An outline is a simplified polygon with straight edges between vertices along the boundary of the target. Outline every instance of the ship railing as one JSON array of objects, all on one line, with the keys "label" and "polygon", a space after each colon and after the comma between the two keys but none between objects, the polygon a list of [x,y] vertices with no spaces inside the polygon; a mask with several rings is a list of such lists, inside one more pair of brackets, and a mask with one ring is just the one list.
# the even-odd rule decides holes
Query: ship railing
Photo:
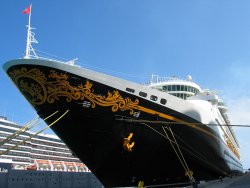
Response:
[{"label": "ship railing", "polygon": [[80,65],[75,65],[75,61],[76,61],[79,59],[77,58],[67,61],[59,60],[51,58],[44,57],[40,56],[31,55],[30,54],[29,59],[38,59],[43,60],[56,62],[64,64],[66,64],[74,66],[78,66]]},{"label": "ship railing", "polygon": [[147,82],[142,83],[142,85],[144,85],[148,86],[149,85],[162,83],[166,82],[175,81],[188,82],[195,83],[192,80],[182,79],[178,77],[174,76],[170,77],[161,77],[157,75],[152,75],[151,80]]},{"label": "ship railing", "polygon": [[240,147],[239,144],[238,140],[234,132],[234,131],[231,126],[228,126],[229,129],[233,138],[234,138],[234,142],[235,141],[237,146]]}]

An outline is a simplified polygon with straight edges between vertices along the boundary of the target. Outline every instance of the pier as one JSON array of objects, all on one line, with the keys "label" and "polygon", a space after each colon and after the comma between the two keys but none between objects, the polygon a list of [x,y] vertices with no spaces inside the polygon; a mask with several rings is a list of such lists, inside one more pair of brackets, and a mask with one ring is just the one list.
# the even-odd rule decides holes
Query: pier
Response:
[{"label": "pier", "polygon": [[217,180],[204,183],[201,182],[198,186],[200,188],[250,188],[250,173],[247,173],[241,176],[237,176],[230,178],[228,177],[221,180]]},{"label": "pier", "polygon": [[8,170],[4,172],[0,172],[0,187],[3,188],[39,188],[85,188],[83,187],[90,188],[103,188],[103,186],[100,182],[93,174],[94,173],[86,172],[73,172],[51,171],[46,171],[26,170]]}]

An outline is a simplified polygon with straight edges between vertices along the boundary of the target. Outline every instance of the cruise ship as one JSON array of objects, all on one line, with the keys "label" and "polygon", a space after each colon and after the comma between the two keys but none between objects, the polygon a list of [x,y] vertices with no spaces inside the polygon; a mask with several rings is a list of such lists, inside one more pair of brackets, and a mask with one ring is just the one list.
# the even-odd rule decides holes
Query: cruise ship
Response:
[{"label": "cruise ship", "polygon": [[[227,108],[216,92],[202,89],[193,81],[191,75],[186,79],[180,79],[175,77],[165,78],[154,76],[148,84],[141,84],[132,82],[99,72],[80,67],[72,61],[64,62],[38,57],[31,46],[32,32],[28,25],[28,39],[25,57],[7,62],[3,67],[7,74],[25,98],[31,104],[38,114],[70,149],[95,175],[105,187],[116,187],[164,185],[177,182],[182,183],[189,182],[193,184],[201,180],[209,180],[243,173],[243,168],[240,160],[239,145],[227,115]],[[51,118],[46,118],[55,112],[59,112]],[[34,57],[29,53],[33,51]]]},{"label": "cruise ship", "polygon": [[[36,135],[35,136],[36,132],[28,131],[23,132],[17,136],[7,142],[3,144],[7,138],[12,136],[16,132],[23,128],[19,125],[11,121],[7,120],[8,117],[0,116],[0,153],[1,151],[0,159],[0,163],[7,163],[11,164],[13,170],[27,170],[53,171],[90,172],[86,165],[85,165],[75,156],[72,153],[68,148],[56,135],[40,133],[41,134]],[[28,140],[23,144],[23,140]],[[18,146],[15,148],[16,144]]]}]

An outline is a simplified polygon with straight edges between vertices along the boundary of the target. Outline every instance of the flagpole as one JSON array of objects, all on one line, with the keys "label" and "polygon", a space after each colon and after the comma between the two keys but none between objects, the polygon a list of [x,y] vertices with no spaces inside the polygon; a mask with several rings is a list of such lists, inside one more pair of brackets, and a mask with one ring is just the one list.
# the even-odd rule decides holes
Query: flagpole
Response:
[{"label": "flagpole", "polygon": [[31,18],[31,11],[32,5],[30,5],[30,9],[28,21],[27,30],[27,34],[26,49],[24,58],[27,59],[31,58],[30,57],[30,46],[31,40],[30,42],[31,38],[30,36],[31,34],[31,28],[30,24]]}]

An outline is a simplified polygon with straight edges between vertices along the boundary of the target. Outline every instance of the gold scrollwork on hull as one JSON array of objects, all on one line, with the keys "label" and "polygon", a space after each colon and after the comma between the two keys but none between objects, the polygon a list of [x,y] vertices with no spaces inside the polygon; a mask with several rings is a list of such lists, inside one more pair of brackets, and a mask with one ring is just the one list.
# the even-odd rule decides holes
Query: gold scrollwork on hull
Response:
[{"label": "gold scrollwork on hull", "polygon": [[45,86],[47,82],[47,79],[45,75],[40,70],[35,68],[30,70],[27,70],[29,69],[22,67],[24,68],[16,69],[12,70],[14,71],[9,72],[9,75],[18,87],[20,90],[32,104],[39,105],[43,104],[46,100],[47,96],[47,91]]},{"label": "gold scrollwork on hull", "polygon": [[134,102],[129,98],[123,98],[117,90],[110,92],[109,90],[106,96],[100,95],[95,94],[92,85],[88,79],[83,85],[82,83],[77,86],[72,85],[69,81],[69,76],[64,73],[58,73],[54,70],[50,70],[49,74],[46,77],[46,74],[37,68],[28,69],[23,67],[23,68],[16,69],[12,70],[8,73],[17,86],[20,90],[30,102],[31,104],[36,105],[41,105],[46,102],[51,104],[57,101],[64,99],[68,102],[75,101],[80,101],[87,100],[91,103],[91,107],[94,108],[98,105],[105,107],[111,107],[112,112],[115,112],[119,110],[124,111],[128,110],[130,112],[130,116],[134,114],[134,110],[138,109],[139,100],[137,98]]}]

